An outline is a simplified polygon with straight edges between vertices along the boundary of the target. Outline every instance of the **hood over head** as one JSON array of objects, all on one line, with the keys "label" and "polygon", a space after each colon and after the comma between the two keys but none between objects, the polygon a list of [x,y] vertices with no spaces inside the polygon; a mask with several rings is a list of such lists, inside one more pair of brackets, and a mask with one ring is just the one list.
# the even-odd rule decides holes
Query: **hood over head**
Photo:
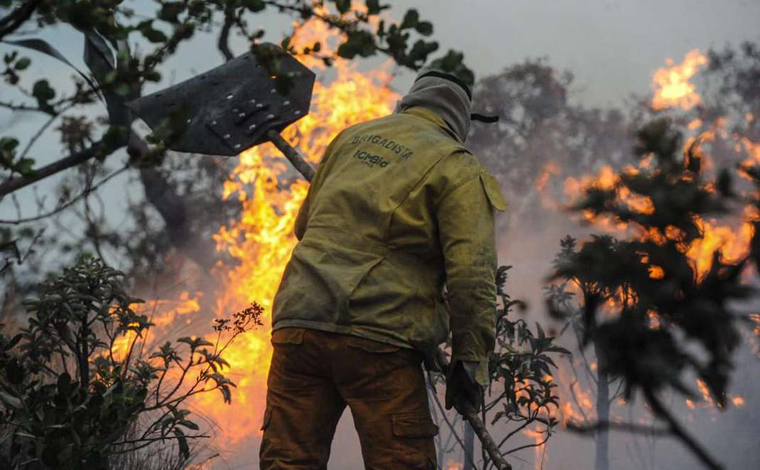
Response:
[{"label": "hood over head", "polygon": [[415,106],[422,106],[438,114],[447,124],[460,141],[464,142],[469,131],[471,116],[471,97],[469,87],[453,75],[430,68],[423,68],[418,74],[410,90],[398,103],[393,113],[398,113]]}]

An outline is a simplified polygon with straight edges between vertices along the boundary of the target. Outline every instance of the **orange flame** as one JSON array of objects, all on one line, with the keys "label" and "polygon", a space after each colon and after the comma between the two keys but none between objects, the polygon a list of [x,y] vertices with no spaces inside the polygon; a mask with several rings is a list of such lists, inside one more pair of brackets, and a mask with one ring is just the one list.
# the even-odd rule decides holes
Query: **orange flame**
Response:
[{"label": "orange flame", "polygon": [[546,443],[542,443],[545,439],[545,433],[539,428],[535,429],[523,429],[522,434],[534,440],[535,445],[534,450],[534,469],[538,470],[542,469],[546,460],[546,456],[545,451],[546,447]]},{"label": "orange flame", "polygon": [[701,98],[697,92],[695,87],[690,81],[700,68],[706,65],[708,61],[707,57],[701,52],[695,49],[689,52],[682,63],[678,65],[673,65],[673,60],[668,58],[666,62],[669,66],[658,69],[653,76],[653,85],[655,89],[655,93],[651,106],[656,110],[661,110],[678,106],[686,111],[701,103]]}]

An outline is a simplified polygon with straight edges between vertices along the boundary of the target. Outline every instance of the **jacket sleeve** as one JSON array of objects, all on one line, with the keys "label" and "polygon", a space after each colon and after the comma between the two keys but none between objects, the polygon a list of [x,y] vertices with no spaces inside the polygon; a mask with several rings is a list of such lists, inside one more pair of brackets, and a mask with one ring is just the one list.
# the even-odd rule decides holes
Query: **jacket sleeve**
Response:
[{"label": "jacket sleeve", "polygon": [[325,179],[328,172],[327,166],[327,162],[336,146],[336,143],[342,132],[332,140],[326,149],[322,160],[316,169],[314,177],[310,185],[306,196],[297,214],[294,224],[294,233],[298,241],[302,239],[305,233],[313,201],[320,189]]},{"label": "jacket sleeve", "polygon": [[495,179],[487,173],[481,173],[467,179],[444,195],[437,208],[436,214],[440,239],[445,261],[446,280],[450,310],[450,326],[452,334],[452,366],[458,361],[477,363],[474,379],[485,387],[488,383],[488,356],[493,351],[495,338],[496,302],[496,288],[495,279],[497,264],[495,241],[494,210],[505,210],[505,205]]}]

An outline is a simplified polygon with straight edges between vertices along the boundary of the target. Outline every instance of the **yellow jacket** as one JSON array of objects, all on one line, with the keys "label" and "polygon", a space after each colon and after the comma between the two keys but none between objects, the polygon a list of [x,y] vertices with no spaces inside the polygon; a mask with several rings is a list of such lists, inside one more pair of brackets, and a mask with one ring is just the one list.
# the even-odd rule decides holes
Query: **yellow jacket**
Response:
[{"label": "yellow jacket", "polygon": [[[413,107],[403,112],[350,127],[339,134],[328,147],[294,225],[298,243],[287,266],[273,305],[273,328],[302,327],[358,336],[401,347],[416,348],[430,360],[437,346],[452,332],[453,360],[479,362],[475,377],[482,385],[487,383],[487,355],[493,350],[496,310],[494,210],[506,209],[497,181],[453,134],[439,115],[423,107]],[[448,309],[444,304],[443,285],[447,288]]]}]

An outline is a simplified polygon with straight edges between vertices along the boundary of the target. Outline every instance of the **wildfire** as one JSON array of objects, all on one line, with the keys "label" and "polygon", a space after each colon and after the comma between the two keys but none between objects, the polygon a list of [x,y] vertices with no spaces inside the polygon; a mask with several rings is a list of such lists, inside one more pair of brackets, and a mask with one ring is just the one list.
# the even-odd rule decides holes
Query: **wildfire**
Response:
[{"label": "wildfire", "polygon": [[[181,293],[178,299],[156,299],[146,303],[132,306],[137,314],[147,315],[149,320],[159,331],[171,325],[175,326],[179,323],[189,324],[193,321],[190,315],[200,311],[200,303],[201,293],[191,293],[186,291]],[[138,338],[134,332],[130,331],[126,335],[118,337],[110,349],[110,353],[117,362],[125,359],[132,348],[136,347],[136,342],[141,341],[147,343],[149,338]],[[179,317],[184,317],[181,323]]]},{"label": "wildfire", "polygon": [[685,57],[682,63],[674,66],[673,60],[668,58],[666,62],[668,66],[657,70],[653,77],[653,84],[656,88],[654,97],[652,101],[652,106],[656,111],[677,106],[687,110],[701,103],[701,98],[695,87],[690,81],[700,68],[708,63],[707,57],[698,50],[692,50]]},{"label": "wildfire", "polygon": [[[697,379],[696,384],[699,391],[702,396],[702,400],[700,402],[696,402],[690,399],[686,399],[686,404],[689,409],[693,409],[702,408],[712,410],[716,410],[722,406],[715,402],[710,393],[708,386],[704,381]],[[728,402],[739,408],[744,406],[745,402],[744,398],[740,397],[741,396],[728,395]],[[712,418],[714,422],[717,418],[717,414],[713,413]]]}]

